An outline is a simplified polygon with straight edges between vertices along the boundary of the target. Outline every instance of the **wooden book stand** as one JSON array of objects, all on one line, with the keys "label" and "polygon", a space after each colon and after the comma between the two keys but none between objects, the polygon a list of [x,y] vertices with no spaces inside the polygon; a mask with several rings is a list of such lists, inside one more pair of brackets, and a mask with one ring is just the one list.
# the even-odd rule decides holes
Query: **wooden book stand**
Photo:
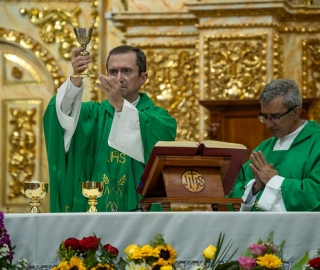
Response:
[{"label": "wooden book stand", "polygon": [[199,143],[197,148],[187,148],[174,146],[170,147],[155,146],[152,152],[139,186],[138,191],[143,197],[140,202],[145,211],[149,211],[151,205],[156,203],[161,205],[164,211],[168,211],[171,207],[173,203],[202,205],[200,204],[210,204],[213,211],[222,211],[228,209],[227,205],[231,205],[235,211],[238,211],[243,200],[239,198],[224,198],[231,190],[237,175],[247,154],[247,148],[218,148],[206,147]]}]

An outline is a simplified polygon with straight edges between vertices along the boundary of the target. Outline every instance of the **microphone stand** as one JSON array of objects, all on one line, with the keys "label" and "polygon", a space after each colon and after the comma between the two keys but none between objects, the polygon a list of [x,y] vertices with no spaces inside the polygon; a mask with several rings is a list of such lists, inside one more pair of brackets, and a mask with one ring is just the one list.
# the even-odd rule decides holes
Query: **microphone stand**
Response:
[{"label": "microphone stand", "polygon": [[[144,210],[142,206],[139,202],[138,193],[137,195],[137,190],[135,190],[136,196],[136,202],[137,202],[136,207],[137,208],[130,210],[130,212],[144,212]],[[133,175],[135,188],[137,189],[137,184],[135,171],[133,158],[131,158],[131,162]]]}]

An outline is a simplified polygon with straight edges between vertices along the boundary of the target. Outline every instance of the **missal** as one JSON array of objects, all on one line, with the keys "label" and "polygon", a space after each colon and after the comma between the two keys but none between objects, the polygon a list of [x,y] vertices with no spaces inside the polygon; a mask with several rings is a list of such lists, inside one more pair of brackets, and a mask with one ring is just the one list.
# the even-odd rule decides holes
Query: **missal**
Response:
[{"label": "missal", "polygon": [[155,189],[160,186],[157,182],[162,181],[163,176],[162,175],[164,170],[170,168],[187,168],[191,167],[203,169],[203,167],[211,168],[215,168],[219,167],[224,194],[227,195],[231,190],[235,180],[246,158],[248,151],[247,147],[241,144],[220,141],[212,140],[206,140],[202,142],[186,141],[160,141],[154,146],[138,187],[137,192],[144,196],[150,194],[155,194]]}]

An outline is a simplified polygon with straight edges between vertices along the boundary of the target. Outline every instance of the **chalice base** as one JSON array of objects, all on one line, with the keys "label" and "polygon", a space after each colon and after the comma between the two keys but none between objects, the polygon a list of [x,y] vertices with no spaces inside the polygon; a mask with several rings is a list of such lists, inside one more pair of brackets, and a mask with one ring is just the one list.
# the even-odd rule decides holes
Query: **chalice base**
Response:
[{"label": "chalice base", "polygon": [[73,75],[70,77],[77,78],[83,78],[87,77],[96,78],[97,76],[96,74],[91,71],[91,70],[87,68],[88,69],[86,69],[82,72],[78,74],[74,75]]}]

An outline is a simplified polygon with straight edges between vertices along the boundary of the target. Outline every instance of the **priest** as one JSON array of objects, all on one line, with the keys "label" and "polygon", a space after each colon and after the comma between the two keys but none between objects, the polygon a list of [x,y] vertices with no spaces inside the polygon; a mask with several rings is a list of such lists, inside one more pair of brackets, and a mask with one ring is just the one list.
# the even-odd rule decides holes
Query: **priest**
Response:
[{"label": "priest", "polygon": [[104,189],[102,197],[98,199],[97,211],[133,211],[137,209],[139,199],[136,190],[153,146],[159,141],[168,141],[175,140],[176,132],[176,120],[164,109],[155,105],[147,95],[139,91],[141,86],[145,83],[148,77],[146,70],[146,58],[144,52],[138,48],[126,45],[122,45],[111,50],[106,62],[107,75],[99,74],[96,86],[106,95],[106,99],[101,102],[83,102],[82,98],[84,89],[82,79],[78,74],[87,69],[92,60],[91,55],[80,55],[84,48],[77,48],[72,51],[72,64],[74,75],[69,77],[49,103],[46,109],[43,120],[48,160],[50,180],[50,212],[63,212],[67,210],[73,212],[86,212],[89,206],[86,199],[82,194],[82,182],[89,181],[104,182]]},{"label": "priest", "polygon": [[251,154],[250,159],[244,166],[243,173],[240,173],[229,197],[242,197],[244,202],[241,207],[241,211],[265,211],[276,212],[299,211],[320,211],[320,125],[315,121],[311,121],[301,118],[302,108],[302,99],[297,85],[293,80],[287,79],[276,79],[265,86],[265,87],[259,98],[261,105],[261,111],[257,118],[266,126],[273,136],[259,144]]}]

